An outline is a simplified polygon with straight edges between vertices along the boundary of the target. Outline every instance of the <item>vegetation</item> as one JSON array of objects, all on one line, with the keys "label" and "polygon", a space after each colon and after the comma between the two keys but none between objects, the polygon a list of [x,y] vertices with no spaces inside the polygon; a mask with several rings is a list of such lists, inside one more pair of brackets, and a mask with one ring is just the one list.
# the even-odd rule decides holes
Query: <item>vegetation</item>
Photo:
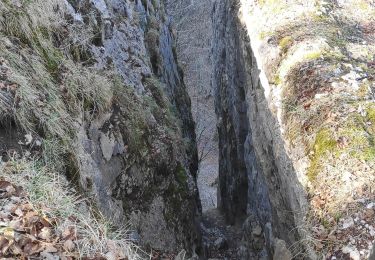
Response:
[{"label": "vegetation", "polygon": [[[29,234],[29,238],[35,236],[32,250],[25,248],[20,252],[13,251],[14,255],[26,257],[40,253],[44,256],[48,255],[53,257],[54,255],[75,257],[79,258],[83,256],[104,256],[127,257],[130,259],[143,259],[147,255],[136,247],[129,238],[127,227],[118,227],[114,228],[95,208],[89,200],[82,199],[69,187],[70,185],[63,176],[50,170],[31,158],[26,158],[18,159],[13,157],[10,161],[4,164],[0,167],[2,182],[4,185],[4,179],[9,181],[24,189],[27,195],[19,204],[21,208],[28,208],[32,211],[24,216],[20,213],[20,217],[24,218],[23,224],[28,223],[27,217],[31,215],[34,219],[38,214],[42,219],[46,226],[39,232],[37,227],[33,232]],[[7,239],[15,245],[17,239],[13,240],[15,235],[7,236]],[[18,232],[11,227],[7,234],[14,234]],[[2,244],[1,249],[4,254],[6,247]],[[23,236],[18,233],[18,240]],[[2,231],[0,231],[0,237],[3,237]],[[52,227],[47,223],[53,223]]]},{"label": "vegetation", "polygon": [[322,158],[327,155],[327,153],[333,152],[337,146],[337,142],[333,137],[329,129],[321,129],[317,134],[314,145],[313,149],[313,153],[311,161],[310,167],[307,174],[309,179],[311,182],[315,181],[320,169],[319,169],[321,162]]},{"label": "vegetation", "polygon": [[[67,22],[64,16],[64,8],[58,0],[34,0],[21,2],[22,8],[17,7],[8,1],[0,1],[0,120],[2,124],[12,120],[24,133],[29,133],[33,140],[41,140],[42,158],[14,159],[6,165],[7,169],[2,169],[2,177],[11,178],[26,188],[30,202],[37,212],[62,220],[54,228],[58,233],[68,225],[75,225],[81,238],[74,242],[79,250],[79,257],[88,256],[104,256],[113,245],[130,259],[138,259],[142,253],[127,238],[126,227],[113,228],[89,201],[82,202],[71,189],[67,189],[64,177],[59,175],[68,171],[68,175],[75,175],[78,168],[75,163],[78,159],[76,152],[78,129],[84,124],[88,124],[114,109],[113,114],[121,119],[120,124],[124,135],[123,140],[133,159],[142,160],[153,152],[150,142],[158,136],[170,144],[174,140],[173,145],[178,145],[180,131],[169,100],[165,97],[162,84],[155,78],[145,78],[145,95],[138,95],[132,86],[126,86],[113,69],[100,70],[90,66],[92,59],[88,45],[97,43],[98,33],[94,24],[85,25],[80,28]],[[152,46],[157,48],[159,36],[158,28],[159,22],[151,17],[148,22],[152,28],[146,36]],[[176,179],[187,178],[176,172]],[[88,212],[79,212],[83,207],[87,207]],[[53,209],[45,214],[44,207]],[[73,223],[65,223],[70,220],[74,219]],[[18,175],[12,175],[16,170]]]},{"label": "vegetation", "polygon": [[[303,173],[299,179],[306,189],[310,205],[309,209],[306,213],[308,230],[301,231],[312,241],[312,247],[321,252],[321,258],[329,258],[345,246],[346,237],[337,239],[335,231],[341,228],[343,220],[360,216],[365,209],[363,204],[352,201],[365,200],[374,196],[369,186],[375,185],[374,114],[373,108],[374,72],[373,60],[375,53],[373,23],[369,22],[375,13],[375,5],[370,1],[364,0],[358,1],[350,0],[342,2],[332,1],[287,1],[271,1],[263,0],[254,5],[249,4],[246,20],[250,34],[259,41],[253,45],[262,47],[258,51],[268,50],[260,55],[269,55],[260,62],[271,84],[271,101],[280,100],[283,105],[274,116],[282,114],[281,124],[291,158],[297,157],[300,161],[295,164],[297,173]],[[303,156],[299,155],[302,151],[306,152]],[[330,232],[336,236],[327,236]],[[329,233],[322,237],[322,232]]]}]

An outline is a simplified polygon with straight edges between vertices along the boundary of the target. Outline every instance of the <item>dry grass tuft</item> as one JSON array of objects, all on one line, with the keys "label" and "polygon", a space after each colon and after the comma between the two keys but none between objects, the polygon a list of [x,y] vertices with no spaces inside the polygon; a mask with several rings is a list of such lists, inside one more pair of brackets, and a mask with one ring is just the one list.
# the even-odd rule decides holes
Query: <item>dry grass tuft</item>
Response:
[{"label": "dry grass tuft", "polygon": [[129,259],[144,259],[148,256],[137,247],[133,243],[129,237],[129,232],[127,227],[114,228],[98,211],[93,211],[94,208],[89,201],[78,196],[67,180],[59,174],[49,170],[46,166],[41,166],[40,162],[27,159],[13,159],[6,163],[0,166],[0,176],[12,182],[25,189],[28,195],[29,202],[38,213],[55,222],[54,229],[57,234],[63,234],[74,229],[76,239],[73,241],[76,246],[76,252],[71,253],[78,257],[107,257],[111,255],[122,259],[127,257]]},{"label": "dry grass tuft", "polygon": [[[43,162],[23,159],[13,160],[0,167],[1,175],[24,187],[28,192],[30,201],[37,210],[59,220],[55,228],[59,233],[70,227],[74,227],[79,234],[77,242],[79,256],[104,256],[112,251],[130,259],[140,259],[144,254],[128,239],[127,228],[113,228],[98,211],[92,211],[96,207],[85,200],[81,200],[69,186],[67,181],[59,174],[65,172],[70,163],[68,158],[75,158],[73,146],[76,138],[76,129],[82,121],[91,121],[110,109],[114,101],[113,92],[120,88],[127,88],[109,71],[105,72],[86,66],[90,58],[86,46],[95,36],[95,28],[80,28],[67,24],[64,14],[64,4],[57,0],[40,0],[28,1],[21,1],[21,6],[17,6],[7,1],[0,1],[0,122],[13,121],[22,129],[42,142]],[[83,55],[86,63],[80,63]],[[132,95],[125,96],[131,99]],[[138,111],[143,111],[137,106]]]}]

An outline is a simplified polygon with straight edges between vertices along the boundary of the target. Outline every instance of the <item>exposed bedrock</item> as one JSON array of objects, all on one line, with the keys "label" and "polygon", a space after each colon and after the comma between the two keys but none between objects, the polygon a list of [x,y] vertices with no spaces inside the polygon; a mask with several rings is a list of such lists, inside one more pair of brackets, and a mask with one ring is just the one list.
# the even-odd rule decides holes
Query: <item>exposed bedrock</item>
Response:
[{"label": "exposed bedrock", "polygon": [[[100,207],[108,217],[114,218],[116,222],[130,221],[135,227],[140,237],[140,243],[157,250],[175,252],[185,248],[190,253],[200,253],[200,237],[198,227],[200,204],[196,186],[197,156],[195,141],[194,124],[190,110],[190,103],[176,59],[170,21],[164,10],[163,1],[79,1],[72,5],[76,11],[75,15],[87,16],[94,12],[102,33],[100,46],[91,46],[97,62],[97,66],[105,66],[112,61],[117,71],[127,84],[134,87],[140,95],[150,95],[151,103],[175,113],[177,121],[169,123],[157,118],[155,107],[151,107],[151,114],[146,116],[144,126],[138,126],[133,129],[126,126],[128,117],[137,117],[137,114],[128,114],[126,100],[119,100],[108,113],[94,121],[83,123],[78,138],[81,145],[78,149],[81,186],[87,191],[92,192],[97,199]],[[132,138],[136,138],[136,145],[133,151],[128,151],[128,144]],[[163,95],[167,96],[168,102],[163,101]]]},{"label": "exposed bedrock", "polygon": [[[67,0],[61,1],[49,0],[45,2],[9,1],[0,3],[1,71],[6,71],[0,75],[1,84],[12,84],[18,88],[10,94],[6,87],[0,89],[0,98],[6,100],[19,96],[23,93],[31,93],[22,98],[17,108],[13,107],[14,100],[2,103],[0,115],[9,118],[44,144],[55,142],[53,149],[55,158],[63,167],[71,181],[77,183],[83,193],[92,199],[106,217],[119,225],[130,225],[135,231],[132,238],[147,251],[151,249],[178,254],[184,248],[190,256],[202,253],[199,225],[201,209],[196,182],[197,154],[193,119],[191,113],[190,102],[177,61],[170,19],[164,9],[164,1],[152,0]],[[33,106],[37,98],[42,105]],[[9,131],[1,128],[0,136]]]},{"label": "exposed bedrock", "polygon": [[280,246],[278,238],[286,241],[290,245],[300,240],[301,236],[295,228],[301,223],[306,204],[306,196],[297,178],[292,163],[285,150],[278,122],[269,108],[260,78],[260,73],[250,43],[247,31],[239,19],[239,1],[224,0],[215,2],[213,13],[214,34],[213,49],[214,70],[213,83],[216,88],[216,111],[218,118],[219,144],[220,155],[219,164],[219,176],[218,205],[230,223],[243,223],[243,235],[244,249],[242,253],[242,258],[253,257],[271,257],[276,248]]}]

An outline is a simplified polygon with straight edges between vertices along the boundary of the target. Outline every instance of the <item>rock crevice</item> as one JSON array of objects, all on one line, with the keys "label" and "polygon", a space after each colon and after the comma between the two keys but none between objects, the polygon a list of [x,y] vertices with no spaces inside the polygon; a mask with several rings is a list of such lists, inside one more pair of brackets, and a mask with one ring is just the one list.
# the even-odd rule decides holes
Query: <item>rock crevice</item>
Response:
[{"label": "rock crevice", "polygon": [[284,148],[284,142],[280,132],[280,127],[266,100],[257,63],[252,50],[249,37],[245,27],[241,22],[239,16],[239,1],[216,1],[213,12],[214,36],[213,46],[214,68],[213,83],[216,88],[216,111],[218,118],[219,144],[220,155],[219,164],[219,187],[218,194],[219,206],[226,216],[228,221],[233,224],[236,220],[243,222],[243,239],[246,249],[241,254],[243,259],[250,257],[261,258],[267,255],[272,256],[278,244],[277,238],[283,239],[290,245],[300,240],[302,235],[294,228],[301,224],[303,214],[299,214],[307,206],[305,194],[297,178],[293,165]]}]

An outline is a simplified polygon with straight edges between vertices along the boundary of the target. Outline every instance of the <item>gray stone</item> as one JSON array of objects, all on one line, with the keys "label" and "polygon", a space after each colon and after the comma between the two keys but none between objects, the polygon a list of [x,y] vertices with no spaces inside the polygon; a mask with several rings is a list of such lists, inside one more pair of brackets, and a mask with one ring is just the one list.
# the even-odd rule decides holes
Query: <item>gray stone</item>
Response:
[{"label": "gray stone", "polygon": [[[248,33],[243,23],[239,20],[241,4],[239,0],[224,0],[215,2],[213,12],[214,39],[212,48],[214,69],[212,83],[215,89],[216,105],[216,111],[218,119],[219,145],[220,154],[218,200],[219,207],[225,212],[227,220],[231,223],[253,216],[250,222],[244,225],[244,240],[249,250],[254,249],[260,253],[266,246],[269,255],[273,255],[273,236],[281,237],[288,245],[296,243],[304,236],[295,227],[302,225],[303,221],[301,211],[305,211],[307,205],[306,194],[298,179],[293,163],[286,150],[278,120],[271,109],[271,105],[266,98],[257,61],[254,55]],[[268,234],[258,237],[259,229],[252,235],[252,231],[257,222],[263,231]],[[277,53],[269,53],[264,49],[264,60],[273,60]]]},{"label": "gray stone", "polygon": [[256,236],[261,236],[262,232],[262,227],[259,225],[257,225],[254,229],[253,227],[252,234]]},{"label": "gray stone", "polygon": [[[87,29],[91,27],[96,34],[95,42],[90,40],[86,46],[93,68],[117,74],[122,81],[124,88],[133,88],[138,99],[139,107],[118,100],[101,115],[89,122],[81,121],[77,127],[77,140],[75,151],[77,155],[77,168],[80,169],[79,182],[82,189],[94,199],[105,215],[116,223],[122,224],[130,220],[139,237],[137,239],[141,245],[146,245],[158,250],[167,251],[178,251],[185,249],[189,258],[195,249],[200,250],[201,242],[199,227],[200,207],[196,185],[197,153],[195,141],[194,124],[190,110],[190,101],[173,51],[174,39],[170,23],[162,1],[84,0],[64,1],[71,19],[77,28]],[[160,106],[174,107],[177,122],[167,125],[165,119],[157,117],[150,105],[141,101],[146,97]],[[160,27],[156,35],[157,47],[147,43],[148,21],[151,16]],[[144,114],[145,125],[136,129],[129,127],[129,117],[135,122],[143,120],[128,112],[134,110]],[[165,96],[167,104],[162,104],[156,96],[155,88]],[[132,138],[139,138],[137,150],[131,149],[129,143]],[[86,36],[78,34],[73,42],[87,42]],[[182,144],[184,139],[190,142],[186,145]],[[157,3],[160,8],[154,8],[153,3]],[[151,53],[156,57],[150,58]]]},{"label": "gray stone", "polygon": [[227,242],[225,238],[221,237],[220,237],[216,240],[215,240],[214,244],[215,248],[220,249],[225,249],[227,246]]},{"label": "gray stone", "polygon": [[290,260],[293,258],[291,253],[288,249],[285,241],[278,239],[276,239],[275,244],[273,260]]}]

